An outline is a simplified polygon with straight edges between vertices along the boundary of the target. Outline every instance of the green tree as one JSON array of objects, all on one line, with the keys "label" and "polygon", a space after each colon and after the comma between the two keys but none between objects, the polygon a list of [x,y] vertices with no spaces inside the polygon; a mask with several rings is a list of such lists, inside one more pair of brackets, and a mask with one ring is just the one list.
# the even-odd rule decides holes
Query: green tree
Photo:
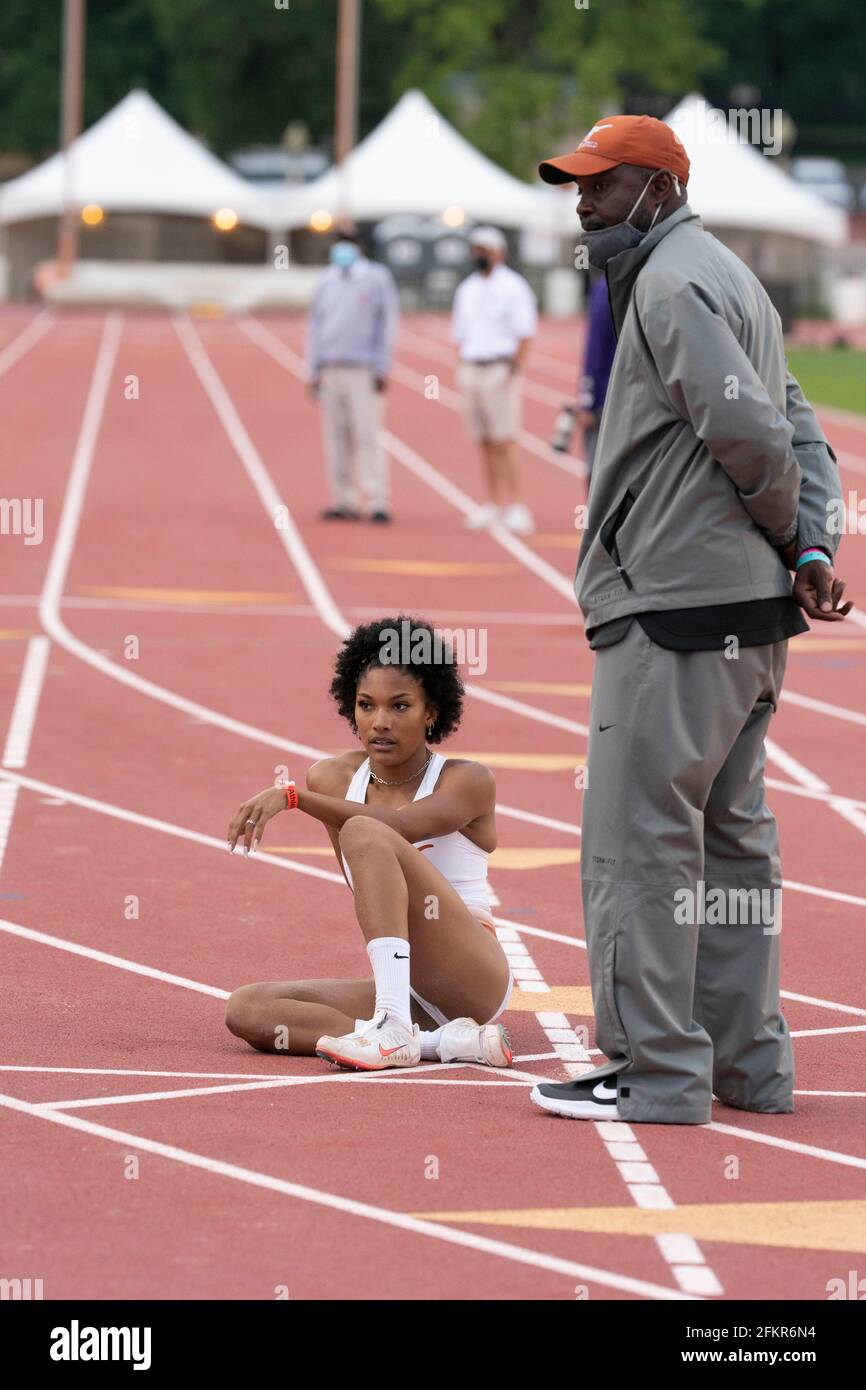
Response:
[{"label": "green tree", "polygon": [[700,70],[710,70],[721,55],[701,36],[691,0],[606,0],[579,10],[565,0],[411,0],[372,0],[391,20],[410,25],[411,41],[394,81],[392,96],[409,86],[421,86],[444,113],[456,121],[463,132],[498,163],[525,177],[532,172],[541,152],[574,143],[599,114],[613,110],[650,109],[652,102],[663,113],[694,83]]}]

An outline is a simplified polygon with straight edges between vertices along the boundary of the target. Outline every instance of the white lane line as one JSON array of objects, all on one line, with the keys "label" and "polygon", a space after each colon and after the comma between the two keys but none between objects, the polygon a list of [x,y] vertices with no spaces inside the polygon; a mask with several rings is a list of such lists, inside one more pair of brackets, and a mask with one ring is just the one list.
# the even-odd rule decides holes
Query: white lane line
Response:
[{"label": "white lane line", "polygon": [[50,649],[50,640],[43,636],[32,636],[29,642],[8,732],[2,760],[4,766],[10,768],[23,768],[26,764],[30,743]]},{"label": "white lane line", "polygon": [[[866,1032],[866,1025],[852,1025],[822,1029],[794,1030],[791,1031],[791,1037],[827,1036],[829,1035]],[[518,1060],[529,1060],[527,1057]]]},{"label": "white lane line", "polygon": [[[458,360],[456,347],[401,326],[398,342],[398,349],[405,347],[415,357],[432,357],[445,362],[455,370]],[[562,393],[540,383],[523,371],[522,389],[526,397],[552,406],[557,409],[561,407],[563,400]],[[439,383],[440,400],[445,392],[459,403],[461,399],[458,392]],[[406,367],[405,371],[415,377],[424,375]],[[574,379],[576,385],[576,372]]]},{"label": "white lane line", "polygon": [[516,986],[524,992],[537,995],[540,1007],[535,1013],[536,1020],[553,1046],[554,1054],[563,1065],[566,1075],[578,1077],[593,1067],[587,1048],[563,1014],[554,1014],[543,1010],[544,996],[550,994],[550,988],[527,948],[519,939],[520,927],[496,919],[496,936],[509,960]]},{"label": "white lane line", "polygon": [[[554,450],[549,442],[521,427],[515,438],[522,449],[545,462],[576,478],[586,478],[589,472],[585,461],[570,454]],[[426,398],[426,382],[424,376],[395,361],[389,374],[392,379]],[[436,402],[455,412],[462,412],[462,401],[459,393],[440,383]],[[530,397],[533,393],[533,385],[527,377],[524,382],[524,391]],[[558,411],[562,404],[562,397],[558,395],[552,403]],[[535,385],[535,390],[545,390]]]},{"label": "white lane line", "polygon": [[[222,840],[180,827],[87,797],[23,775],[0,770],[0,792],[4,783],[11,782],[117,819],[142,826],[226,852]],[[250,860],[325,880],[343,887],[343,878],[338,874],[281,857],[263,855],[260,859],[251,855]],[[513,928],[523,934],[556,941],[570,946],[587,949],[584,939],[550,931],[509,919],[495,917],[497,925]],[[845,1013],[866,1016],[866,1010],[783,990],[780,997]],[[13,929],[23,935],[31,930],[1,923],[0,929]],[[33,938],[52,943],[56,938],[43,938],[37,933]],[[825,890],[804,889],[809,892],[825,893]],[[860,900],[865,906],[866,900]]]},{"label": "white lane line", "polygon": [[[394,1071],[366,1074],[361,1073],[341,1074],[329,1072],[311,1077],[298,1076],[277,1078],[274,1074],[173,1071],[145,1069],[131,1069],[1,1064],[0,1072],[58,1075],[138,1076],[174,1079],[236,1080],[246,1082],[296,1079],[301,1081],[366,1080],[383,1078],[400,1079],[402,1073]],[[513,1069],[504,1074],[486,1067],[478,1068],[476,1064],[436,1063],[429,1062],[420,1067],[405,1069],[411,1072],[423,1070],[425,1074],[446,1069],[451,1070],[479,1069],[503,1079],[518,1078],[523,1085],[533,1084],[542,1078],[533,1073],[526,1073]]]},{"label": "white lane line", "polygon": [[44,308],[29,323],[0,353],[0,377],[10,370],[39,340],[55,322],[54,316]]},{"label": "white lane line", "polygon": [[770,789],[779,790],[787,794],[810,800],[828,802],[833,800],[835,796],[841,796],[847,804],[862,810],[866,810],[866,800],[853,798],[844,793],[823,792],[803,787],[769,776],[765,776],[764,781],[765,787]]},{"label": "white lane line", "polygon": [[839,1097],[844,1098],[862,1098],[866,1097],[866,1091],[804,1090],[799,1089],[794,1091],[795,1096]]},{"label": "white lane line", "polygon": [[574,824],[557,819],[528,812],[518,808],[513,808],[497,803],[496,807],[497,813],[504,816],[518,819],[558,831],[562,833],[574,836],[580,836],[581,832],[580,827]]},{"label": "white lane line", "polygon": [[[476,509],[477,503],[448,479],[412,448],[386,429],[382,434],[382,440],[388,452],[421,481],[425,483],[464,515],[468,515]],[[573,582],[534,552],[530,547],[500,525],[492,525],[484,532],[539,578],[576,607]]]},{"label": "white lane line", "polygon": [[[809,772],[771,741],[767,740],[768,757],[773,758],[804,789],[823,794],[818,798],[862,833],[866,833],[866,814],[849,800],[832,794],[830,786]],[[397,460],[464,514],[474,509],[474,502],[410,447],[389,432],[382,432],[385,445]],[[488,533],[527,567],[570,601],[575,602],[572,583],[536,555],[530,548],[500,527],[491,527]],[[254,319],[246,319],[238,326],[256,344],[299,381],[307,380],[305,363],[278,336]],[[497,703],[527,717],[587,736],[589,731],[586,726],[559,716],[551,715],[517,701],[505,706],[503,696],[494,699],[494,693],[476,684],[467,685],[467,692],[490,703]]]},{"label": "white lane line", "polygon": [[29,1117],[46,1121],[206,1172],[350,1215],[393,1227],[407,1232],[576,1279],[586,1280],[642,1296],[666,1300],[681,1300],[689,1296],[660,1285],[512,1245],[292,1182],[138,1135],[104,1126],[71,1114],[48,1110],[1,1094],[0,1105]]},{"label": "white lane line", "polygon": [[15,810],[18,791],[18,786],[14,783],[3,781],[0,785],[0,871],[2,871],[5,854]]},{"label": "white lane line", "polygon": [[104,412],[108,389],[115,363],[122,327],[122,316],[111,312],[107,317],[98,353],[51,558],[39,603],[39,617],[43,628],[59,646],[102,673],[152,698],[228,731],[271,746],[312,758],[321,756],[319,751],[228,717],[176,694],[123,668],[75,637],[64,624],[59,607],[78,530],[91,466]]},{"label": "white lane line", "polygon": [[[29,641],[3,754],[3,763],[10,768],[23,768],[26,763],[50,646],[49,639],[35,635]],[[0,874],[2,870],[15,811],[19,787],[15,781],[0,781]]]},{"label": "white lane line", "polygon": [[251,482],[270,520],[276,536],[296,570],[312,603],[326,626],[340,639],[346,637],[352,629],[339,611],[312,558],[292,517],[241,420],[230,396],[204,348],[200,338],[187,317],[178,315],[173,318],[174,327],[192,366]]},{"label": "white lane line", "polygon": [[[77,793],[64,788],[0,768],[0,788],[5,784],[16,784],[66,803],[71,803],[107,816],[225,851],[225,844],[223,840]],[[866,898],[784,879],[782,888],[855,906],[866,907]],[[344,881],[339,874],[285,858],[262,854],[261,861],[342,885]],[[497,921],[504,925],[516,927],[526,934],[585,948],[585,940],[499,917]],[[578,827],[529,814],[497,803],[497,813],[548,825],[552,828],[577,836],[581,833]]]},{"label": "white lane line", "polygon": [[866,1157],[854,1156],[834,1150],[822,1148],[767,1134],[713,1121],[703,1128],[737,1138],[740,1138],[805,1156],[812,1157],[845,1166],[866,1170]]},{"label": "white lane line", "polygon": [[168,1100],[196,1098],[231,1093],[242,1093],[268,1089],[341,1082],[360,1083],[380,1080],[387,1083],[410,1082],[426,1085],[489,1087],[505,1086],[526,1088],[531,1083],[516,1079],[491,1077],[487,1080],[478,1079],[408,1076],[401,1072],[385,1072],[377,1074],[337,1076],[291,1077],[218,1086],[179,1089],[54,1101],[37,1102],[45,1108],[55,1110],[68,1110]]},{"label": "white lane line", "polygon": [[[118,315],[109,315],[106,321],[65,500],[51,566],[39,603],[41,623],[57,644],[103,674],[145,695],[191,716],[246,738],[314,760],[326,755],[324,751],[269,732],[243,721],[234,719],[122,668],[78,639],[65,627],[59,611],[69,560],[80,520],[85,490],[105,403],[108,377],[115,358],[122,321]],[[585,726],[534,708],[521,702],[514,701],[505,707],[520,715],[564,727],[568,732],[585,733]],[[316,582],[317,571],[305,551],[313,572],[306,575],[316,595],[324,585]],[[471,684],[470,692],[492,703],[502,703],[506,697],[477,692]],[[530,815],[514,808],[502,809],[504,814],[530,819]],[[340,616],[330,599],[331,617],[334,622]],[[272,500],[277,493],[266,486],[263,493]],[[230,412],[237,418],[234,408],[226,393]],[[262,473],[268,474],[256,453]],[[324,621],[324,610],[318,610]]]},{"label": "white lane line", "polygon": [[520,715],[528,719],[589,738],[589,730],[587,726],[578,722],[493,691],[478,683],[466,682],[467,693],[487,703]]},{"label": "white lane line", "polygon": [[[228,853],[227,841],[135,812],[19,774],[9,772],[0,767],[0,784],[15,783],[30,790],[57,797],[68,803],[132,824],[157,831],[174,837],[220,850],[224,854]],[[271,865],[342,886],[346,883],[341,874],[287,858],[257,852],[249,856],[235,855],[249,863],[254,862]]]},{"label": "white lane line", "polygon": [[[98,671],[148,697],[202,721],[251,740],[315,761],[328,754],[323,750],[269,732],[241,720],[234,719],[126,670],[74,636],[66,627],[60,615],[60,605],[77,532],[122,328],[122,317],[112,313],[106,318],[51,560],[39,604],[40,622],[57,644]],[[273,528],[296,567],[321,620],[341,637],[351,629],[333,601],[267,471],[244,428],[231,401],[191,326],[184,320],[175,325],[200,380],[267,511],[272,505],[281,507],[281,529]],[[526,706],[519,711],[514,701],[514,712],[553,723],[559,718]],[[510,807],[506,813],[520,820],[529,814]],[[0,835],[2,831],[2,808],[0,804]]]},{"label": "white lane line", "polygon": [[799,1002],[817,1007],[826,1008],[851,1015],[866,1017],[866,1009],[859,1007],[838,1004],[818,998],[788,991],[781,991],[782,997],[795,1002]]},{"label": "white lane line", "polygon": [[176,1071],[141,1069],[42,1066],[38,1065],[19,1065],[1,1064],[0,1072],[75,1075],[133,1076],[187,1079],[250,1080],[273,1080],[273,1074]]},{"label": "white lane line", "polygon": [[[382,440],[387,450],[412,473],[464,515],[475,510],[477,503],[390,431],[382,431]],[[541,558],[517,537],[500,526],[493,526],[486,533],[528,569],[566,599],[575,608],[576,602],[572,582]],[[302,359],[290,349],[274,334],[255,319],[247,319],[238,324],[241,331],[283,368],[299,381],[304,382],[307,376],[306,367]]]},{"label": "white lane line", "polygon": [[620,1121],[595,1121],[593,1125],[603,1142],[636,1206],[645,1210],[668,1210],[672,1212],[670,1230],[655,1237],[656,1244],[662,1256],[668,1264],[681,1289],[688,1294],[719,1295],[725,1292],[715,1273],[708,1265],[699,1244],[693,1238],[676,1230],[676,1203],[662,1183],[628,1122]]},{"label": "white lane line", "polygon": [[802,695],[783,689],[781,693],[781,699],[789,703],[812,711],[821,713],[844,721],[866,726],[866,714],[810,697]]},{"label": "white lane line", "polygon": [[89,947],[10,922],[0,918],[0,931],[39,944],[48,946],[132,973],[222,999],[229,999],[230,992],[179,976]]},{"label": "white lane line", "polygon": [[860,896],[812,886],[793,881],[783,879],[783,889],[799,892],[813,896],[817,896],[834,901],[842,902],[861,907],[866,907],[866,898]]},{"label": "white lane line", "polygon": [[[832,793],[829,784],[784,750],[773,739],[765,738],[766,758],[779,766],[794,781],[809,790],[824,793]],[[866,834],[866,815],[847,799],[838,795],[830,795],[827,800],[827,806],[861,833]]]}]

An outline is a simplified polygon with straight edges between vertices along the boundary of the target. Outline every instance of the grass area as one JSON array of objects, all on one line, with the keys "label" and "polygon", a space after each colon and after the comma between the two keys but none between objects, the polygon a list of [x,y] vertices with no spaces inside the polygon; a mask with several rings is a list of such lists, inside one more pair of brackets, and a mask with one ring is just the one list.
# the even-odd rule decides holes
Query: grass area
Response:
[{"label": "grass area", "polygon": [[800,383],[805,396],[813,403],[826,405],[861,413],[866,417],[866,351],[831,348],[794,350],[787,353],[790,370]]}]

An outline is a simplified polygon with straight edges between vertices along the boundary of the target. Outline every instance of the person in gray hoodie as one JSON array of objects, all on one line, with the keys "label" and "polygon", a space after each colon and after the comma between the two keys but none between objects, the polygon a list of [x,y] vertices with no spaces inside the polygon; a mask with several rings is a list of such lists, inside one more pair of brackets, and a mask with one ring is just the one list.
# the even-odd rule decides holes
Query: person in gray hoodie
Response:
[{"label": "person in gray hoodie", "polygon": [[648,116],[602,117],[574,152],[539,166],[546,182],[577,182],[583,239],[590,264],[605,270],[618,343],[602,418],[575,583],[589,644],[596,652],[582,826],[581,877],[597,1044],[609,1060],[573,1082],[535,1086],[531,1098],[548,1111],[577,1118],[692,1124],[709,1122],[713,1095],[726,1105],[767,1114],[792,1111],[794,1073],[790,1034],[779,1007],[780,864],[776,824],[764,798],[764,740],[782,685],[789,637],[809,629],[803,617],[837,623],[851,610],[833,568],[841,487],[834,454],[786,362],[780,319],[759,281],[737,257],[704,229],[686,201],[689,157],[671,127]]}]

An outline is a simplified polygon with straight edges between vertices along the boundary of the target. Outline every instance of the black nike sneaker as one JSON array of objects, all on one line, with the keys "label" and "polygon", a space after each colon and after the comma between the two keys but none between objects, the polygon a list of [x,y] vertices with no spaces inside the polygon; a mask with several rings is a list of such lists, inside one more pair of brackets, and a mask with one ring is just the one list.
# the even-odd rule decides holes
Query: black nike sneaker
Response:
[{"label": "black nike sneaker", "polygon": [[544,1083],[534,1086],[529,1098],[541,1108],[565,1117],[594,1120],[622,1120],[618,1107],[618,1087],[617,1074],[612,1074],[599,1079],[593,1077],[579,1078],[566,1083]]}]

